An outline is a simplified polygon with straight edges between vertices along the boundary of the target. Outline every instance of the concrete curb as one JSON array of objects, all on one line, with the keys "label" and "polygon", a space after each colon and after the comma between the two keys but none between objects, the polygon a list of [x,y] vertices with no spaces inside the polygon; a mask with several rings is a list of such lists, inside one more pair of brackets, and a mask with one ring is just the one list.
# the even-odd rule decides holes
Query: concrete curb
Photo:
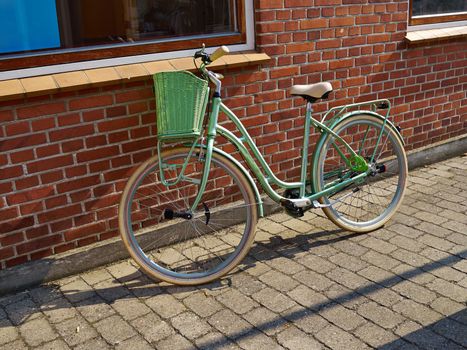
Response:
[{"label": "concrete curb", "polygon": [[[76,274],[120,260],[130,257],[119,238],[115,238],[110,240],[81,248],[65,253],[56,255],[52,257],[28,263],[0,271],[0,295],[14,292],[68,276]],[[452,139],[410,152],[408,155],[409,167],[412,169],[430,164],[467,153],[467,135],[463,135]],[[265,207],[265,213],[271,213],[276,211],[277,207],[268,202]]]}]

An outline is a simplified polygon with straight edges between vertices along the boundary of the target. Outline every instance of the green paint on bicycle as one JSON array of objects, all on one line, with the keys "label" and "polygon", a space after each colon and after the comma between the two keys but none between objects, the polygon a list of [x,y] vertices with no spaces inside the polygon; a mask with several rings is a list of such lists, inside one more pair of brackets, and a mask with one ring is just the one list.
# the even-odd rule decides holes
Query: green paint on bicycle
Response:
[{"label": "green paint on bicycle", "polygon": [[367,163],[365,159],[362,156],[358,155],[354,155],[356,156],[351,156],[349,162],[350,160],[350,166],[352,171],[361,172],[366,172],[368,169],[369,168]]}]

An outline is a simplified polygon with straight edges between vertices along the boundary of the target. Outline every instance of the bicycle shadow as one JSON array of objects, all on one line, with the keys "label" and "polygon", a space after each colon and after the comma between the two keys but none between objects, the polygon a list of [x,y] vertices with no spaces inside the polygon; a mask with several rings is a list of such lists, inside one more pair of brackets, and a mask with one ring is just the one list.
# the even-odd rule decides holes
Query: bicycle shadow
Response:
[{"label": "bicycle shadow", "polygon": [[[253,246],[245,264],[235,272],[222,279],[206,285],[190,287],[173,286],[159,282],[155,283],[135,268],[133,272],[123,275],[117,279],[107,279],[107,284],[87,285],[81,276],[70,278],[61,285],[48,285],[0,299],[0,328],[18,325],[38,317],[43,313],[59,315],[66,314],[71,309],[85,316],[87,312],[98,310],[105,316],[107,312],[116,314],[112,307],[114,303],[126,300],[142,301],[155,300],[161,295],[173,297],[174,303],[181,303],[181,299],[199,291],[214,297],[231,286],[239,272],[247,271],[259,263],[264,263],[282,256],[293,256],[306,250],[346,240],[361,234],[347,233],[337,229],[333,231],[319,231],[288,238],[273,236],[267,241],[258,242]],[[456,256],[450,256],[403,272],[377,282],[370,282],[360,287],[339,294],[324,301],[301,306],[298,310],[283,313],[272,320],[253,325],[242,331],[230,334],[227,338],[203,342],[199,347],[215,349],[227,345],[232,341],[243,341],[258,334],[258,330],[265,331],[302,320],[312,315],[318,315],[323,311],[354,300],[363,296],[368,297],[381,290],[443,267],[452,265],[461,260],[460,256],[467,254],[467,249]],[[432,324],[424,326],[376,348],[386,350],[402,347],[414,344],[423,348],[438,348],[454,349],[467,345],[465,328],[467,324],[466,309],[446,317]],[[79,288],[73,289],[73,284]]]}]

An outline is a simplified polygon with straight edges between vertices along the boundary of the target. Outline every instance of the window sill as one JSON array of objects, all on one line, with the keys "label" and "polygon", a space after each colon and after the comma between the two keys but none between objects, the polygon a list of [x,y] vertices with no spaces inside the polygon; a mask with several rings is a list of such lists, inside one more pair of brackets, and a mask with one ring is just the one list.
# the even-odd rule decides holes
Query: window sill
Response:
[{"label": "window sill", "polygon": [[454,39],[467,37],[467,25],[463,25],[465,26],[461,26],[446,28],[432,29],[422,30],[418,30],[407,32],[405,39],[411,44],[429,43],[432,42],[437,41]]},{"label": "window sill", "polygon": [[[102,86],[127,81],[132,81],[146,79],[156,73],[161,71],[180,70],[187,70],[194,71],[196,68],[191,57],[180,58],[127,65],[70,72],[33,77],[0,81],[0,101],[49,94],[94,86]],[[269,61],[270,57],[264,53],[241,53],[239,54],[233,54],[220,58],[210,65],[210,69],[217,70],[228,68],[261,64]]]}]

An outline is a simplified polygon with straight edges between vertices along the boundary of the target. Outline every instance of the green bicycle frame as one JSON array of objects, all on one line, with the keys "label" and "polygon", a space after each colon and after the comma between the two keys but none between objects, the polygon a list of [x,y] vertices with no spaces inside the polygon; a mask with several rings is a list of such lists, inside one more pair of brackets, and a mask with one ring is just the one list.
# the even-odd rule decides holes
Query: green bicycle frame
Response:
[{"label": "green bicycle frame", "polygon": [[[352,163],[335,144],[337,142],[344,146],[350,153],[352,158],[358,156],[356,152],[351,148],[345,140],[331,130],[336,123],[332,122],[327,125],[312,118],[312,107],[311,102],[307,104],[301,165],[300,178],[300,182],[285,182],[276,177],[262,155],[251,137],[239,119],[227,106],[223,104],[220,97],[214,97],[212,101],[212,108],[207,129],[207,143],[205,147],[205,169],[199,187],[199,191],[197,196],[190,209],[194,210],[199,204],[207,182],[208,173],[214,149],[214,141],[217,134],[221,135],[231,142],[236,147],[259,182],[263,189],[272,200],[279,203],[287,199],[275,191],[271,185],[276,185],[283,189],[288,189],[299,188],[300,198],[308,199],[311,202],[321,197],[340,190],[352,183],[356,181],[364,179],[368,174],[368,168],[357,175],[334,184],[319,192],[315,193],[306,193],[307,178],[309,139],[311,126],[318,130],[323,134],[331,134],[335,139],[334,146],[346,164],[350,167]],[[229,120],[231,120],[242,137],[235,136],[234,133],[222,126],[218,125],[218,116],[220,111],[226,114]],[[383,133],[384,126],[377,141],[379,145]],[[360,106],[361,104],[345,105],[345,107],[349,107]],[[232,158],[240,168],[244,168],[239,162]],[[339,121],[339,117],[334,116],[333,119]],[[248,150],[247,146],[251,149],[251,154]],[[388,112],[385,118],[385,122],[387,119]],[[259,166],[256,164],[255,160],[258,162]]]}]

